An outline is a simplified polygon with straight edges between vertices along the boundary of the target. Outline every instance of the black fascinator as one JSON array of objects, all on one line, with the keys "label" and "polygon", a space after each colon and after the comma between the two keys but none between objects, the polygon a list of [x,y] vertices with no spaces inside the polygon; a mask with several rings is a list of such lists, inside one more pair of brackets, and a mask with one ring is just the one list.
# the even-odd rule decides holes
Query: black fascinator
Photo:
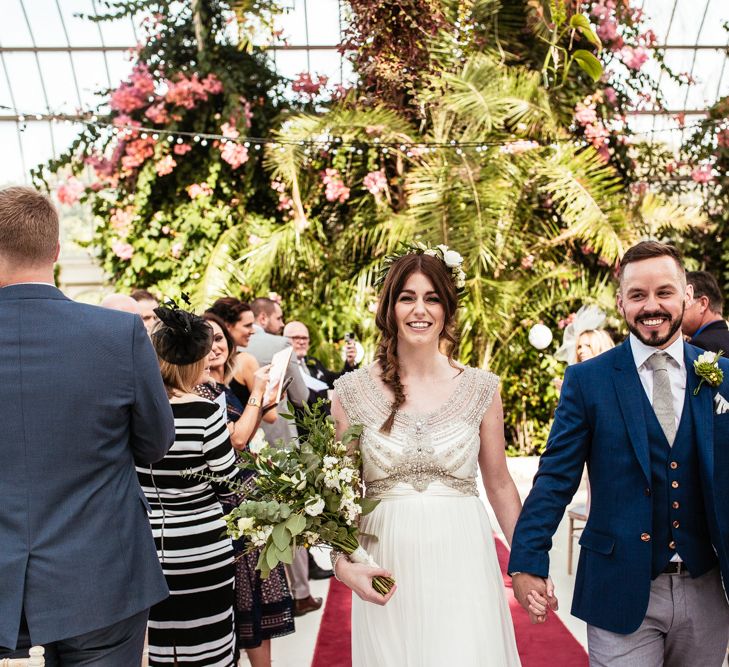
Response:
[{"label": "black fascinator", "polygon": [[190,312],[178,308],[172,303],[172,307],[162,306],[154,309],[154,313],[159,317],[160,321],[151,336],[158,356],[169,363],[177,365],[187,365],[200,360],[210,352],[213,342],[213,329],[206,320]]}]

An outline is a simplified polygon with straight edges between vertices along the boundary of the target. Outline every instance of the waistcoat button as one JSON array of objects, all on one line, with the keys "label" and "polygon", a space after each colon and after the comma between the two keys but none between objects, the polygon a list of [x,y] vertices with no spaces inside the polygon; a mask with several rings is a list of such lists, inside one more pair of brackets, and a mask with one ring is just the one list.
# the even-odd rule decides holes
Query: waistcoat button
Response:
[{"label": "waistcoat button", "polygon": [[641,540],[645,542],[649,542],[651,538],[650,534],[646,533],[642,533],[640,537]]}]

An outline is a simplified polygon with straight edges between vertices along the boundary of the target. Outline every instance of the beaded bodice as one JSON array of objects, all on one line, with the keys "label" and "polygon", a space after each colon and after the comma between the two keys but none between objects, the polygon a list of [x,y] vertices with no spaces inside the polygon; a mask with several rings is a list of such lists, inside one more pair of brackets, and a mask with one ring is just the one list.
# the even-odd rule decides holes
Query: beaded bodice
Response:
[{"label": "beaded bodice", "polygon": [[479,430],[484,413],[490,404],[499,382],[498,376],[485,370],[466,368],[457,381],[456,389],[437,410],[422,414],[401,411],[397,413],[393,427],[389,434],[380,432],[380,427],[390,413],[391,404],[373,377],[369,368],[363,368],[343,376],[335,382],[335,389],[350,424],[361,424],[364,428],[359,442],[367,497],[378,497],[401,482],[407,484],[419,493],[425,491],[435,480],[467,495],[477,495],[476,478],[480,445]]}]

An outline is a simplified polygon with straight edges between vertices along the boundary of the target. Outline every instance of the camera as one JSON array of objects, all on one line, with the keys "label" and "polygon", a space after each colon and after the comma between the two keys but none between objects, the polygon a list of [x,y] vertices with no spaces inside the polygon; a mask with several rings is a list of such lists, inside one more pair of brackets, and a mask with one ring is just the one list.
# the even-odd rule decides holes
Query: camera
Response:
[{"label": "camera", "polygon": [[344,341],[347,343],[355,341],[356,339],[354,332],[346,332],[344,336]]}]

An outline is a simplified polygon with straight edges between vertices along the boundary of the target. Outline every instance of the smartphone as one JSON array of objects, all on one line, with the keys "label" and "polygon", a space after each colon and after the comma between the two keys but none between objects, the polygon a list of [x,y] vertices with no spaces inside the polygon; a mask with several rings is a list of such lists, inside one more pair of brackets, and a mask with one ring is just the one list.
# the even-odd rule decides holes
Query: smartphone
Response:
[{"label": "smartphone", "polygon": [[346,343],[352,342],[356,340],[356,336],[353,332],[349,332],[345,334],[344,339]]}]

